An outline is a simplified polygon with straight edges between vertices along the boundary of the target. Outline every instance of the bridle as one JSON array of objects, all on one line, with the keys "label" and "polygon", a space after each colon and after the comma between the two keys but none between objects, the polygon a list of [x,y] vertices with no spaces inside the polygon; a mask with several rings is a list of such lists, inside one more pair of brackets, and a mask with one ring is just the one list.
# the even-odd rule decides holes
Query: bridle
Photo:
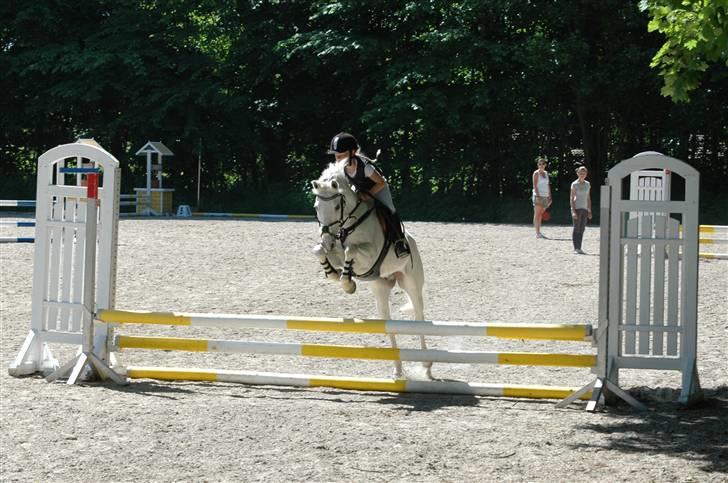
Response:
[{"label": "bridle", "polygon": [[[342,193],[337,193],[330,196],[325,196],[318,194],[315,195],[318,200],[329,202],[340,198],[339,219],[327,224],[321,223],[316,212],[316,219],[321,230],[321,234],[328,234],[338,240],[343,244],[348,236],[355,231],[358,226],[365,221],[370,214],[374,211],[374,207],[368,209],[364,214],[359,217],[355,216],[354,214],[362,203],[360,199],[350,212],[345,215],[345,211],[346,199]],[[339,225],[338,232],[334,233],[331,228],[336,225]],[[356,220],[353,224],[347,227],[344,225],[351,220]]]},{"label": "bridle", "polygon": [[340,208],[340,214],[339,219],[327,224],[322,223],[318,216],[318,212],[316,212],[315,216],[321,230],[322,235],[325,234],[329,234],[337,238],[330,230],[331,227],[338,224],[341,225],[344,219],[344,211],[345,199],[343,193],[337,193],[330,196],[325,196],[318,194],[315,195],[318,200],[323,201],[332,201],[338,199],[341,201]]}]

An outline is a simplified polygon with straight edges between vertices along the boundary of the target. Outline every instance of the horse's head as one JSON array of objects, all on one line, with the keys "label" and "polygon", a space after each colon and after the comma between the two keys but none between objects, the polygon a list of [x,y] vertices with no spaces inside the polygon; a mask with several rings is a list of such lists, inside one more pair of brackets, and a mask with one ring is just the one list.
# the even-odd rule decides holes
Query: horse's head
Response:
[{"label": "horse's head", "polygon": [[312,192],[316,198],[314,205],[319,226],[319,232],[323,248],[328,251],[334,248],[337,236],[342,224],[357,204],[358,197],[352,190],[344,174],[342,165],[331,164],[322,174],[320,178],[311,182],[312,186]]}]

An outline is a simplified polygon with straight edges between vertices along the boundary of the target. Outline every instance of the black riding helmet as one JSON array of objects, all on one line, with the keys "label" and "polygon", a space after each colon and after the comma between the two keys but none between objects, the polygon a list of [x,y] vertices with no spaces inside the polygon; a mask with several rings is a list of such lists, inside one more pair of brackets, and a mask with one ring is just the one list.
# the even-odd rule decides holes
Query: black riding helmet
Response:
[{"label": "black riding helmet", "polygon": [[341,132],[332,138],[329,149],[328,154],[342,153],[354,150],[358,150],[359,146],[358,142],[354,136],[350,134],[345,132]]}]

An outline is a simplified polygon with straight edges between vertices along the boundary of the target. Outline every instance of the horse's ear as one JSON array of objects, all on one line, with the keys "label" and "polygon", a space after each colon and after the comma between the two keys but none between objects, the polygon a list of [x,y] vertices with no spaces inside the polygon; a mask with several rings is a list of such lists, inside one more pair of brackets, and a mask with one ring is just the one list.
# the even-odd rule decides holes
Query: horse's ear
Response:
[{"label": "horse's ear", "polygon": [[312,187],[314,190],[318,190],[320,189],[320,185],[319,181],[315,180],[314,180],[312,181],[311,182]]},{"label": "horse's ear", "polygon": [[331,183],[331,187],[336,190],[340,189],[339,188],[339,185],[337,181],[336,180],[332,180]]}]

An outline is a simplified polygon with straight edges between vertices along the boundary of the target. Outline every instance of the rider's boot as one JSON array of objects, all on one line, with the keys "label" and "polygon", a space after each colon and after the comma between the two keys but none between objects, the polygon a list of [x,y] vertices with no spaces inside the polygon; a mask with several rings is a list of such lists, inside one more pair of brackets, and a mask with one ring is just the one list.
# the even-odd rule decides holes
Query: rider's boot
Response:
[{"label": "rider's boot", "polygon": [[410,255],[411,251],[403,231],[403,227],[400,216],[397,212],[391,213],[391,221],[390,228],[392,231],[392,238],[394,241],[394,251],[397,258],[401,258]]},{"label": "rider's boot", "polygon": [[409,247],[405,238],[402,238],[395,241],[394,244],[395,255],[399,258],[407,257],[411,252]]}]

